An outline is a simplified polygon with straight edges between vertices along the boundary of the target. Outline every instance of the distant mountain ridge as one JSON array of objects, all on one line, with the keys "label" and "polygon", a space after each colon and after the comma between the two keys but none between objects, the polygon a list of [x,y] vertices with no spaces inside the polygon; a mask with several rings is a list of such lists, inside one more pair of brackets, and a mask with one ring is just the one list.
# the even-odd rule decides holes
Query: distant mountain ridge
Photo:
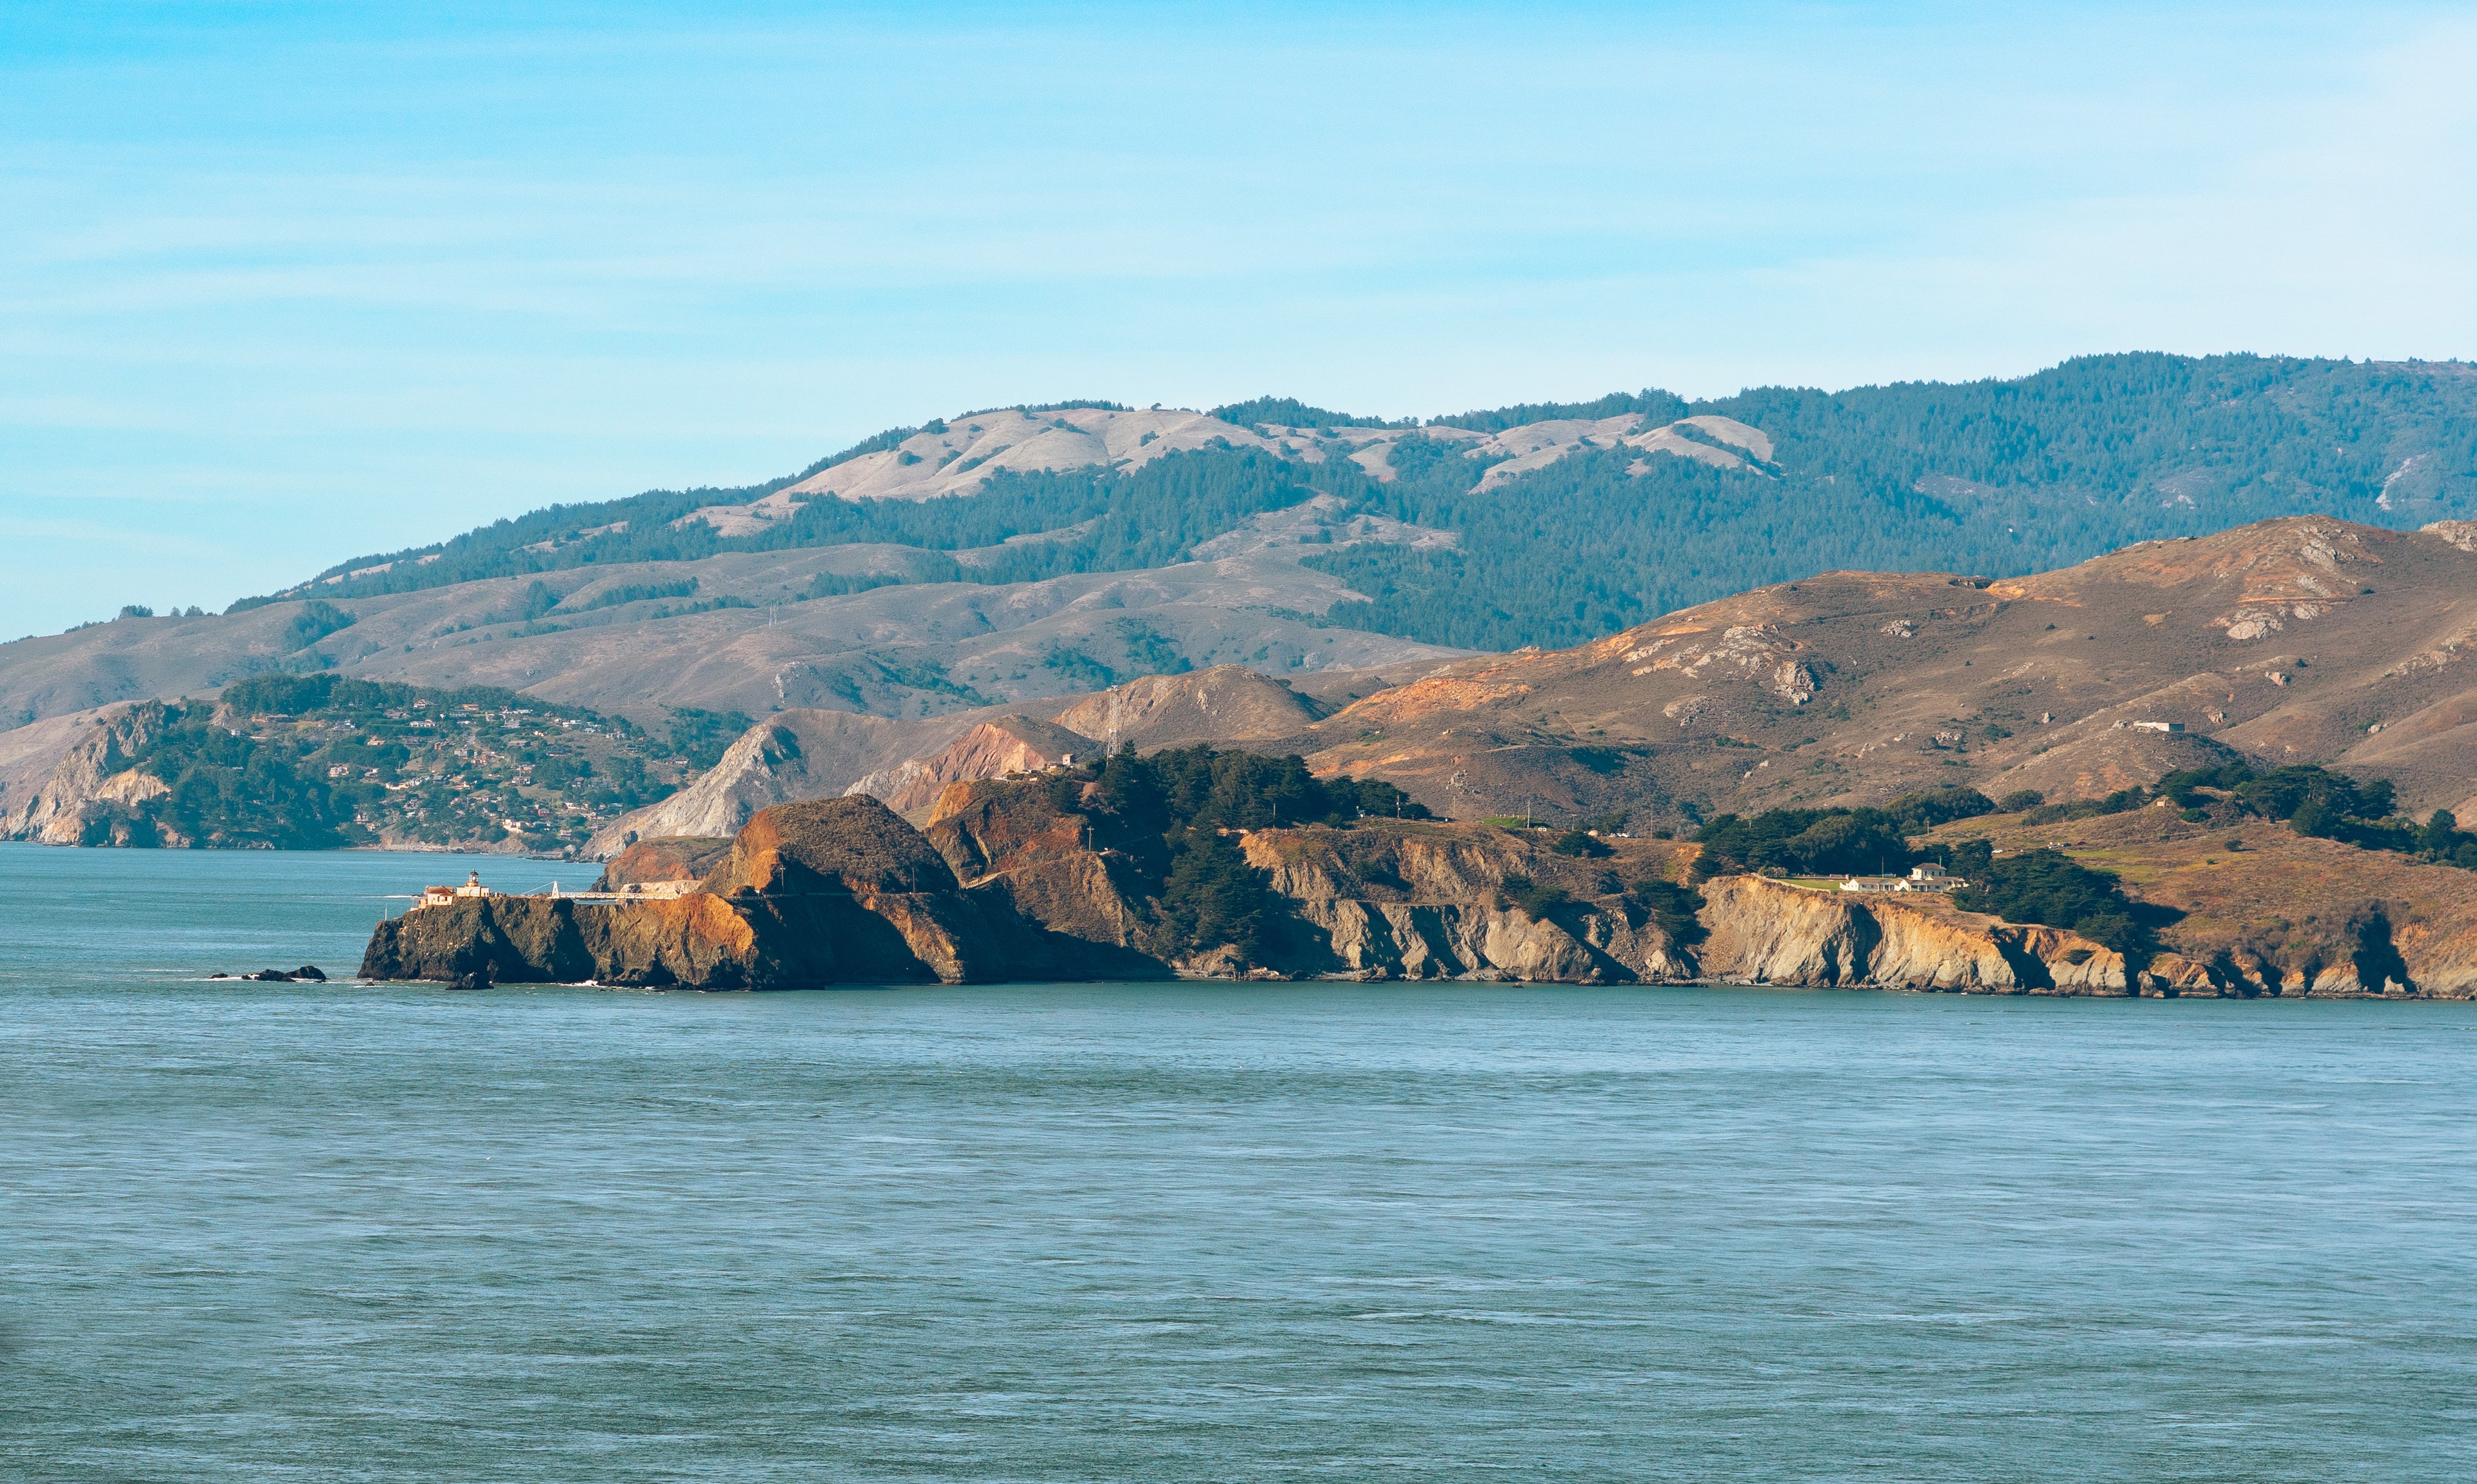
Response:
[{"label": "distant mountain ridge", "polygon": [[[200,696],[255,674],[325,672],[434,688],[494,686],[665,730],[681,707],[748,715],[814,707],[906,721],[1026,705],[1225,664],[1296,680],[1363,669],[1415,676],[1473,654],[1584,646],[1689,607],[1836,570],[1962,572],[1991,580],[2066,568],[2110,550],[2303,514],[2395,530],[2477,514],[2477,366],[2141,354],[2085,358],[2017,380],[1816,391],[1771,388],[1696,404],[1655,390],[1415,420],[1358,417],[1275,396],[1197,412],[1086,400],[987,409],[880,434],[786,478],[735,490],[670,491],[536,511],[435,546],[342,562],[308,583],[219,615],[136,616],[0,646],[0,728],[26,728],[124,703]],[[57,745],[48,731],[16,739],[29,758]]]},{"label": "distant mountain ridge", "polygon": [[[1837,393],[1772,387],[1696,404],[1658,391],[1389,423],[1269,397],[1207,412],[1086,402],[994,409],[887,432],[792,477],[734,490],[665,491],[532,512],[434,546],[351,559],[268,600],[378,596],[491,578],[752,552],[888,543],[923,554],[893,581],[1007,582],[1171,563],[1239,519],[1329,495],[1359,510],[1457,534],[1460,551],[1362,551],[1309,558],[1367,596],[1329,616],[1340,625],[1466,649],[1580,642],[1664,610],[1833,566],[1972,571],[1999,577],[2065,565],[2143,538],[2196,534],[2284,514],[2323,513],[2397,529],[2477,514],[2477,366],[2141,354],[2082,358],[2019,380],[1871,386]],[[1008,545],[1007,558],[958,569],[945,554]]]}]

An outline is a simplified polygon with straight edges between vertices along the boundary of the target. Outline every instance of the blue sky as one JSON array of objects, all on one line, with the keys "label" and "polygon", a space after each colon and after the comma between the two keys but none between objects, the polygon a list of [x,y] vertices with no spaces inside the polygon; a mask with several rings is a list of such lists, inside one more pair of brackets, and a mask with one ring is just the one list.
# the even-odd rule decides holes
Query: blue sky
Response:
[{"label": "blue sky", "polygon": [[2019,374],[2077,353],[2136,348],[2396,358],[2477,357],[2477,15],[2464,7],[1488,6],[923,8],[134,5],[0,9],[0,636],[57,630],[132,603],[221,606],[351,556],[428,540],[547,503],[783,474],[879,429],[969,407],[1083,395],[1202,407],[1269,391],[1393,416],[1657,385],[1683,392]]}]

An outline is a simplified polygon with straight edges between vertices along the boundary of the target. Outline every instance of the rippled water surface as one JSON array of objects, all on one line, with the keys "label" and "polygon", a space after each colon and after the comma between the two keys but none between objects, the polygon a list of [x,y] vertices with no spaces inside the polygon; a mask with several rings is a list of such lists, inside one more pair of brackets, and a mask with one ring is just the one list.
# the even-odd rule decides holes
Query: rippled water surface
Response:
[{"label": "rippled water surface", "polygon": [[[2459,1004],[2041,1001],[1620,988],[1066,985],[734,996],[203,983],[209,970],[352,964],[384,895],[463,875],[453,857],[0,851],[0,1477],[35,1480],[497,1479],[2441,1479],[2477,1473],[2477,1012]],[[493,860],[485,878],[523,887],[577,868]]]}]

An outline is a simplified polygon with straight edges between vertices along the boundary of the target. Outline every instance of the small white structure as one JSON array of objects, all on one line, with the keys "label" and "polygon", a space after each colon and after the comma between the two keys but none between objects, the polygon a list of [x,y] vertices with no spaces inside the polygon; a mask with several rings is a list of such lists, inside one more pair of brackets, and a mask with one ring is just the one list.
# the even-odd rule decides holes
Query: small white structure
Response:
[{"label": "small white structure", "polygon": [[1929,862],[1913,868],[1908,878],[1898,882],[1894,889],[1905,892],[1939,892],[1948,891],[1966,885],[1965,880],[1948,875],[1940,864]]},{"label": "small white structure", "polygon": [[2142,730],[2164,733],[2183,733],[2186,730],[2184,723],[2158,721],[2136,721],[2131,724],[2133,730]]},{"label": "small white structure", "polygon": [[1844,879],[1839,889],[1845,892],[1888,892],[1899,889],[1903,884],[1898,878],[1889,877],[1853,877]]},{"label": "small white structure", "polygon": [[699,885],[697,881],[673,879],[624,883],[616,894],[620,901],[668,901],[696,892]]},{"label": "small white structure", "polygon": [[429,885],[408,910],[453,905],[458,900],[485,898],[492,895],[491,889],[480,883],[477,871],[468,873],[468,881],[462,886]]}]

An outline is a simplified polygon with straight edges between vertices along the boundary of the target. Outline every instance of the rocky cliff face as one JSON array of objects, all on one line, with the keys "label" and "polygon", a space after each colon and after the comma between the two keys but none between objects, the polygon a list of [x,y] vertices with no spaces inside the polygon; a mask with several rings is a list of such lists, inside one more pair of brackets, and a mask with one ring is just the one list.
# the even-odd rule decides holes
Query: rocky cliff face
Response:
[{"label": "rocky cliff face", "polygon": [[1145,878],[1126,852],[1098,846],[1089,837],[1086,817],[1061,810],[1041,790],[993,780],[951,784],[940,798],[926,831],[928,840],[958,877],[976,891],[1003,897],[1024,920],[1089,947],[1096,959],[1123,972],[1163,974],[1170,969],[1153,951],[1162,948],[1157,931],[1157,904],[1147,898]]},{"label": "rocky cliff face", "polygon": [[464,983],[574,981],[722,989],[797,988],[838,984],[1094,977],[1103,972],[1068,942],[1021,920],[1002,893],[967,892],[921,836],[872,798],[812,801],[761,811],[696,892],[669,901],[598,904],[548,898],[497,897],[412,911],[378,927],[361,968],[364,977],[439,979]]},{"label": "rocky cliff face", "polygon": [[1202,742],[1225,742],[1297,736],[1322,713],[1319,707],[1286,683],[1233,664],[1187,674],[1146,677],[1075,702],[1052,717],[1055,722],[1103,745],[1132,742],[1142,750]]},{"label": "rocky cliff face", "polygon": [[379,926],[366,949],[359,974],[368,979],[433,979],[471,987],[493,982],[576,982],[725,989],[795,986],[767,974],[749,917],[730,903],[699,893],[671,901],[613,905],[538,897],[499,897],[461,900],[453,905],[413,910]]},{"label": "rocky cliff face", "polygon": [[[1961,913],[1935,898],[1913,903],[1808,889],[1754,877],[1722,878],[1702,888],[1698,942],[1665,932],[1599,866],[1533,853],[1501,831],[1431,828],[1414,833],[1404,829],[1258,831],[1247,840],[1248,859],[1267,871],[1305,932],[1290,935],[1278,965],[1295,972],[1343,972],[1369,978],[1488,977],[1582,982],[1710,980],[1819,987],[2106,995],[2216,987],[2198,967],[2168,955],[2131,975],[2122,955],[2072,933]],[[1527,878],[1533,888],[1557,884],[1569,893],[1564,902],[1532,911],[1510,902],[1506,882]]]},{"label": "rocky cliff face", "polygon": [[598,892],[616,891],[625,886],[667,882],[699,882],[728,856],[734,842],[728,837],[673,836],[644,841],[629,847],[609,862],[591,889]]},{"label": "rocky cliff face", "polygon": [[[1367,978],[1499,977],[1583,982],[1691,977],[1691,958],[1626,903],[1618,878],[1600,866],[1542,852],[1503,831],[1448,826],[1377,825],[1354,829],[1265,829],[1248,835],[1242,849],[1249,862],[1265,872],[1289,909],[1291,929],[1278,938],[1277,965],[1297,972],[1341,972]],[[1563,901],[1521,905],[1514,899],[1525,889],[1564,892]]]},{"label": "rocky cliff face", "polygon": [[1939,843],[1984,836],[2004,853],[2055,846],[2120,874],[2128,894],[2175,917],[2159,934],[2174,958],[2155,960],[2148,970],[2185,991],[2263,995],[2410,993],[2455,997],[2477,996],[2477,873],[2333,840],[2299,836],[2284,827],[2260,821],[2184,821],[2169,809],[2149,808],[2082,820],[2032,825],[2029,816],[1988,817],[1945,826],[1928,836]]},{"label": "rocky cliff face", "polygon": [[1173,941],[1134,853],[1113,843],[1108,821],[1065,809],[1039,785],[991,781],[955,786],[939,801],[928,836],[961,878],[978,887],[1004,890],[1020,914],[1050,930],[1106,948],[1142,953],[1182,974],[1229,977],[1253,971],[1282,977],[1324,975],[1371,979],[1477,977],[1601,982],[1692,977],[1692,958],[1627,900],[1619,875],[1601,863],[1556,855],[1501,829],[1367,821],[1353,829],[1258,829],[1239,839],[1245,860],[1264,874],[1280,911],[1261,964],[1244,964],[1227,948],[1188,952]]},{"label": "rocky cliff face", "polygon": [[613,821],[588,843],[587,854],[606,860],[638,840],[683,835],[728,836],[767,805],[851,793],[872,795],[916,824],[926,822],[948,785],[1044,768],[1070,754],[1085,758],[1125,742],[1145,750],[1207,741],[1258,740],[1296,735],[1324,709],[1285,683],[1235,664],[1176,675],[1147,677],[1097,693],[1012,712],[993,707],[900,722],[842,711],[792,708],[771,715],[737,739],[714,767],[679,793]]},{"label": "rocky cliff face", "polygon": [[845,794],[875,796],[908,820],[926,819],[947,787],[953,783],[1041,770],[1082,754],[1088,759],[1098,745],[1076,730],[1015,714],[976,725],[936,754],[870,772],[845,788]]},{"label": "rocky cliff face", "polygon": [[[2207,935],[2171,936],[2171,948],[2143,965],[2070,931],[1959,911],[1940,896],[1860,896],[1739,875],[1705,884],[1692,931],[1668,932],[1628,885],[1672,877],[1691,849],[1637,840],[1604,862],[1556,855],[1527,836],[1484,827],[1368,822],[1352,829],[1260,829],[1243,837],[1242,853],[1264,875],[1283,913],[1259,972],[1383,979],[1477,977],[1589,982],[1718,981],[1805,986],[2067,995],[2327,995],[2415,991],[2432,996],[2477,996],[2477,933],[2436,930],[2447,907],[2414,897],[2398,925],[2361,907],[2331,945],[2308,946],[2285,971],[2232,955]],[[1166,942],[1143,876],[1091,815],[1065,808],[1042,784],[991,781],[951,787],[938,807],[928,836],[963,881],[1006,894],[1025,919],[1097,946],[1150,953],[1180,973],[1228,976],[1248,970],[1227,950],[1183,954]],[[2448,888],[2467,874],[2422,866]]]},{"label": "rocky cliff face", "polygon": [[2371,907],[2352,915],[2342,935],[2293,963],[2255,962],[2202,935],[2141,965],[2073,932],[1962,912],[1939,896],[1863,896],[1742,875],[1706,882],[1688,920],[1654,882],[1672,878],[1691,848],[1630,840],[1604,860],[1554,854],[1539,836],[1468,825],[1364,821],[1352,828],[1258,829],[1236,842],[1267,885],[1276,915],[1255,963],[1228,948],[1186,949],[1163,918],[1160,865],[1115,829],[1095,786],[1059,776],[950,784],[924,834],[865,795],[762,810],[716,861],[713,841],[643,842],[613,869],[678,874],[691,860],[715,860],[697,892],[673,901],[609,905],[542,899],[488,899],[412,913],[379,928],[363,968],[366,977],[771,988],[839,983],[1190,976],[1632,982],[1708,982],[1984,993],[2123,996],[2401,993],[2477,996],[2477,954],[2466,932],[2439,930],[2437,903],[2404,898],[2399,922]]},{"label": "rocky cliff face", "polygon": [[2118,995],[2171,987],[2182,962],[2156,973],[2129,975],[2124,956],[2068,931],[2010,924],[1936,903],[1819,891],[1743,875],[1707,883],[1701,916],[1712,933],[1697,958],[1703,976],[1727,981],[1812,986]]},{"label": "rocky cliff face", "polygon": [[29,779],[17,786],[23,796],[0,800],[0,838],[26,839],[53,845],[107,844],[187,845],[189,841],[153,829],[147,838],[132,841],[132,806],[170,791],[161,779],[130,768],[128,759],[164,726],[167,708],[157,701],[100,710],[69,730],[38,781]]},{"label": "rocky cliff face", "polygon": [[802,708],[784,711],[751,728],[728,748],[715,766],[677,794],[616,819],[588,841],[587,854],[608,859],[640,839],[681,836],[730,837],[766,806],[840,794],[854,778],[944,745],[968,725],[944,720],[908,724],[851,713]]}]

